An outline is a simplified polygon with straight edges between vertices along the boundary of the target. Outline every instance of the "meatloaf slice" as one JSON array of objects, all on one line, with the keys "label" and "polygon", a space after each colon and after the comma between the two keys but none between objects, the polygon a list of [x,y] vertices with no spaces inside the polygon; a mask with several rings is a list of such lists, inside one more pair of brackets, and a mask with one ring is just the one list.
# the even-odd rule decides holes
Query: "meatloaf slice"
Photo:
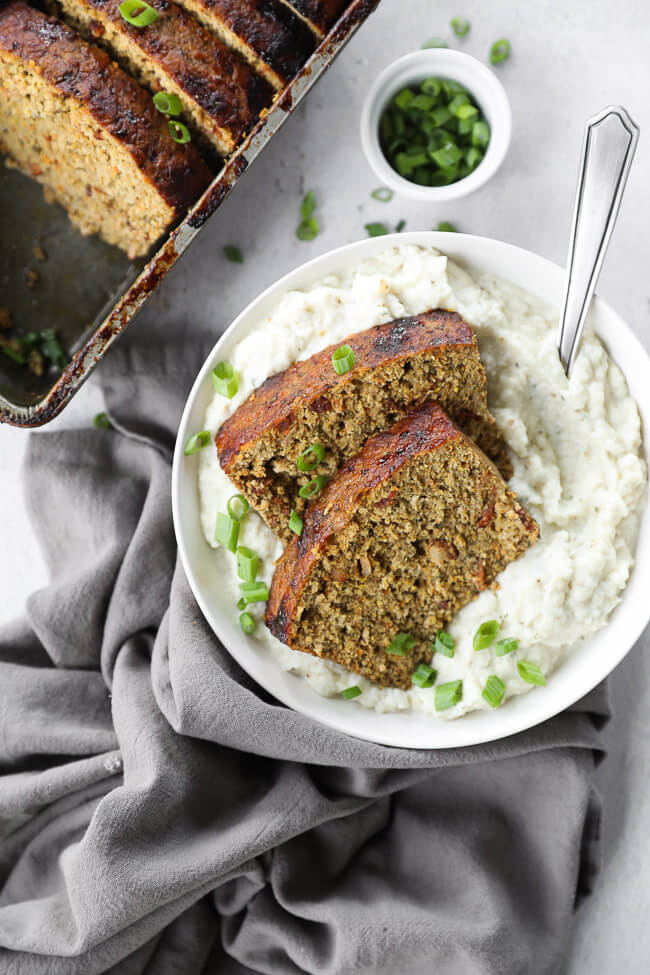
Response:
[{"label": "meatloaf slice", "polygon": [[[274,635],[292,648],[331,660],[384,686],[410,688],[412,672],[420,662],[431,660],[431,645],[437,631],[450,622],[457,611],[490,585],[508,564],[523,554],[539,535],[533,518],[521,507],[493,464],[450,420],[437,403],[429,400],[385,432],[374,435],[328,484],[321,497],[307,509],[301,536],[292,540],[275,568],[265,622]],[[402,656],[392,655],[387,650],[398,632],[413,638],[413,646]]]},{"label": "meatloaf slice", "polygon": [[229,46],[238,51],[276,90],[282,90],[295,75],[313,51],[315,46],[314,38],[307,26],[279,0],[177,0],[180,4],[194,15],[204,26],[213,31]]},{"label": "meatloaf slice", "polygon": [[318,38],[322,38],[327,32],[348,4],[349,0],[281,0],[291,9],[308,25]]},{"label": "meatloaf slice", "polygon": [[[334,345],[268,379],[223,424],[215,437],[222,468],[279,536],[289,541],[288,519],[292,509],[301,512],[307,503],[297,493],[315,476],[331,476],[345,460],[357,453],[369,436],[388,427],[425,398],[434,397],[495,462],[505,476],[512,474],[506,446],[487,406],[487,381],[479,356],[476,337],[470,325],[455,313],[438,310],[374,326],[344,340],[354,350],[355,364],[349,372],[338,376],[331,361]],[[322,462],[311,472],[302,475],[297,465],[300,454],[316,442],[325,450]]]},{"label": "meatloaf slice", "polygon": [[57,0],[63,17],[69,24],[107,49],[141,83],[154,91],[161,90],[177,94],[183,106],[182,119],[203,134],[221,155],[229,155],[257,119],[261,110],[272,103],[273,90],[247,63],[180,7],[165,0],[149,0],[149,4],[158,12],[158,20],[144,29],[130,25],[120,14],[116,0]]},{"label": "meatloaf slice", "polygon": [[177,145],[169,134],[167,123],[153,107],[151,97],[102,51],[84,42],[73,31],[55,19],[29,7],[23,0],[13,0],[0,8],[0,144],[18,166],[39,180],[67,210],[71,220],[84,234],[99,233],[105,240],[122,248],[133,258],[144,253],[209,183],[211,173],[192,145]]}]

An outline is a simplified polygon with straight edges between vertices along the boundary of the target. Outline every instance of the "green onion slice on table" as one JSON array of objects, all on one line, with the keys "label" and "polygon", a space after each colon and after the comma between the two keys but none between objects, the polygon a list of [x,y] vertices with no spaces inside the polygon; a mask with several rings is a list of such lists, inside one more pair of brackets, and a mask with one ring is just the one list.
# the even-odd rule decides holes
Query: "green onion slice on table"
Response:
[{"label": "green onion slice on table", "polygon": [[477,630],[473,639],[473,647],[475,651],[486,649],[491,646],[500,628],[500,623],[496,620],[489,620],[482,623]]},{"label": "green onion slice on table", "polygon": [[239,578],[246,582],[254,582],[256,578],[259,568],[260,560],[257,554],[250,548],[243,546],[238,546],[236,550],[237,562],[237,570]]},{"label": "green onion slice on table", "polygon": [[297,460],[297,466],[300,471],[305,472],[309,472],[315,469],[323,460],[325,452],[324,447],[318,443],[314,443],[305,449],[299,456]]},{"label": "green onion slice on table", "polygon": [[443,221],[438,224],[436,230],[444,232],[449,232],[453,233],[457,232],[456,228],[453,224]]},{"label": "green onion slice on table", "polygon": [[443,39],[439,37],[433,37],[428,40],[422,44],[422,49],[439,48],[448,48],[447,42]]},{"label": "green onion slice on table", "polygon": [[490,675],[482,692],[482,696],[491,708],[496,708],[501,704],[506,690],[505,685],[501,679],[496,675]]},{"label": "green onion slice on table", "polygon": [[448,709],[459,703],[462,698],[463,688],[463,680],[455,680],[453,681],[438,685],[435,689],[434,703],[436,710],[440,711]]},{"label": "green onion slice on table", "polygon": [[465,37],[469,32],[471,24],[466,18],[460,17],[455,17],[451,20],[450,24],[456,36],[460,38]]},{"label": "green onion slice on table", "polygon": [[231,517],[230,515],[219,512],[217,515],[214,539],[230,551],[234,553],[236,551],[240,525],[239,520]]},{"label": "green onion slice on table", "polygon": [[332,353],[332,364],[337,374],[341,375],[346,373],[352,369],[355,363],[355,354],[353,349],[348,345],[342,345]]},{"label": "green onion slice on table", "polygon": [[300,488],[299,493],[300,497],[307,500],[312,500],[320,494],[328,480],[327,476],[323,475],[319,475]]},{"label": "green onion slice on table", "polygon": [[510,42],[505,38],[501,38],[493,43],[490,49],[490,62],[494,65],[498,64],[506,60],[509,56],[511,52]]},{"label": "green onion slice on table", "polygon": [[404,656],[412,649],[415,643],[415,639],[408,633],[401,632],[396,634],[386,651],[389,654],[397,656]]},{"label": "green onion slice on table", "polygon": [[209,430],[204,430],[195,434],[188,439],[184,447],[184,454],[187,456],[194,454],[204,449],[210,443],[211,435]]},{"label": "green onion slice on table", "polygon": [[319,224],[316,218],[311,217],[301,222],[296,232],[298,239],[308,242],[313,240],[318,235],[319,229]]},{"label": "green onion slice on table", "polygon": [[421,688],[427,688],[432,687],[435,682],[437,675],[437,671],[425,663],[421,663],[411,676],[412,684]]},{"label": "green onion slice on table", "polygon": [[[96,414],[93,420],[93,423],[96,428],[106,429],[110,429],[112,426],[111,422],[108,416],[105,412],[101,412]],[[185,451],[187,454],[187,449]]]},{"label": "green onion slice on table", "polygon": [[174,93],[160,91],[153,95],[153,103],[157,110],[163,114],[174,116],[180,115],[182,108],[182,104],[180,98]]},{"label": "green onion slice on table", "polygon": [[239,247],[232,245],[225,245],[223,248],[224,254],[227,260],[233,263],[244,263],[244,258],[241,250]]},{"label": "green onion slice on table", "polygon": [[130,24],[137,27],[144,27],[149,26],[156,22],[159,18],[158,12],[151,6],[142,0],[123,0],[118,9],[123,18]]},{"label": "green onion slice on table", "polygon": [[228,362],[220,362],[212,371],[212,378],[215,391],[226,398],[231,398],[237,393],[239,386],[238,378],[233,367]]},{"label": "green onion slice on table", "polygon": [[376,200],[382,202],[390,202],[393,197],[393,191],[386,187],[380,187],[371,192],[371,197]]},{"label": "green onion slice on table", "polygon": [[382,223],[375,222],[364,225],[364,228],[368,234],[369,237],[376,237],[380,236],[387,235],[389,232],[386,226]]}]

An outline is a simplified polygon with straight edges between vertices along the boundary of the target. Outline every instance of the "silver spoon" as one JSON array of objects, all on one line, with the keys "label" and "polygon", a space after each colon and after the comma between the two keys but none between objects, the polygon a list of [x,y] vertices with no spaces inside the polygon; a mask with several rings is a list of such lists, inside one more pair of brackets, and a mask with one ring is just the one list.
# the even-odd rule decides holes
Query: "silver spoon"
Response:
[{"label": "silver spoon", "polygon": [[561,362],[568,378],[576,357],[585,321],[619,210],[625,186],[639,137],[639,127],[622,106],[609,106],[588,121],[586,126],[570,242],[564,300],[558,339],[558,349]]}]

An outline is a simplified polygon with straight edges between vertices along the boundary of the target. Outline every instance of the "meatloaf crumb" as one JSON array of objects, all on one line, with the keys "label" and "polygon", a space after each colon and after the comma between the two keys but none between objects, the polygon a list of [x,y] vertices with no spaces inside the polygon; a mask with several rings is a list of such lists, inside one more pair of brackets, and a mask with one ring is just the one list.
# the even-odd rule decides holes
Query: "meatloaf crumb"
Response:
[{"label": "meatloaf crumb", "polygon": [[[512,471],[505,444],[487,406],[487,382],[473,329],[456,313],[439,310],[374,326],[344,340],[355,351],[355,366],[343,375],[337,375],[332,364],[332,346],[306,360],[296,362],[284,372],[268,378],[217,431],[216,443],[222,468],[276,533],[289,541],[288,519],[292,508],[301,513],[306,504],[298,490],[316,475],[331,476],[345,460],[357,453],[369,436],[386,428],[427,397],[436,398],[462,428],[490,456],[507,478]],[[316,441],[326,449],[322,463],[313,472],[302,475],[297,466],[298,456]]]},{"label": "meatloaf crumb", "polygon": [[[12,0],[0,8],[0,145],[22,169],[36,178],[66,209],[71,219],[84,234],[99,233],[105,240],[124,249],[132,258],[145,253],[205,187],[212,176],[193,145],[176,145],[169,132],[167,122],[153,107],[151,97],[101,50],[88,44],[62,23],[28,6],[23,0]],[[91,185],[91,196],[86,194],[86,184]]]},{"label": "meatloaf crumb", "polygon": [[[489,459],[455,426],[435,401],[428,401],[397,422],[389,431],[374,435],[328,484],[321,497],[306,510],[301,537],[294,537],[275,568],[265,620],[272,633],[291,648],[329,659],[384,686],[410,688],[412,672],[420,662],[430,661],[435,633],[450,622],[457,611],[493,583],[498,574],[538,539],[538,527],[530,515],[523,510]],[[415,644],[403,657],[386,653],[397,633],[409,633]]]}]

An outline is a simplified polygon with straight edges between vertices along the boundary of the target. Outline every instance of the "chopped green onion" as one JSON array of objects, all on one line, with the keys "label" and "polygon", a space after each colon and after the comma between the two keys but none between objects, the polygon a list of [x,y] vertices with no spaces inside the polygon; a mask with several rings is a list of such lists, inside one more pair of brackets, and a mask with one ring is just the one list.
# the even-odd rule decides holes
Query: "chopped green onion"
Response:
[{"label": "chopped green onion", "polygon": [[180,114],[182,109],[182,104],[180,99],[176,94],[167,92],[159,91],[153,97],[153,101],[154,105],[159,112],[167,115],[176,116]]},{"label": "chopped green onion", "polygon": [[302,532],[303,528],[303,520],[298,513],[292,509],[288,524],[289,529],[297,535],[300,536]]},{"label": "chopped green onion", "polygon": [[225,256],[228,261],[235,263],[244,263],[244,260],[242,252],[239,247],[232,245],[225,245],[223,249]]},{"label": "chopped green onion", "polygon": [[8,345],[4,345],[6,346],[2,346],[2,352],[15,362],[20,365],[24,365],[26,361],[24,356],[21,351]]},{"label": "chopped green onion", "polygon": [[240,589],[247,604],[267,601],[269,597],[268,587],[265,582],[257,581],[255,582],[244,582],[240,583]]},{"label": "chopped green onion", "polygon": [[388,188],[384,187],[379,188],[374,190],[371,194],[372,198],[381,202],[389,202],[393,197],[393,191]]},{"label": "chopped green onion", "polygon": [[244,633],[248,635],[252,634],[255,629],[256,624],[254,619],[250,613],[246,612],[242,612],[239,617],[240,625]]},{"label": "chopped green onion", "polygon": [[422,688],[428,688],[434,685],[438,673],[431,667],[425,663],[421,663],[416,669],[412,675],[412,684]]},{"label": "chopped green onion", "polygon": [[506,38],[501,38],[493,43],[490,49],[490,62],[494,65],[498,64],[506,60],[509,56],[511,52],[510,42]]},{"label": "chopped green onion", "polygon": [[441,629],[436,635],[434,645],[434,651],[438,652],[450,658],[453,658],[455,654],[455,642],[453,637],[447,632]]},{"label": "chopped green onion", "polygon": [[433,37],[427,41],[422,45],[422,49],[437,48],[448,48],[447,42],[443,39],[439,37]]},{"label": "chopped green onion", "polygon": [[455,112],[456,117],[461,120],[465,120],[476,119],[479,113],[478,109],[476,106],[469,104],[461,104]]},{"label": "chopped green onion", "polygon": [[436,229],[439,231],[448,232],[457,232],[456,228],[453,224],[443,221],[438,224]]},{"label": "chopped green onion", "polygon": [[58,367],[63,368],[67,361],[67,356],[60,340],[56,332],[53,328],[47,328],[40,332],[42,342],[41,347],[42,354]]},{"label": "chopped green onion", "polygon": [[158,12],[143,0],[123,0],[118,9],[123,18],[130,24],[137,27],[144,27],[149,26],[157,21],[159,17]]},{"label": "chopped green onion", "polygon": [[238,521],[242,519],[249,509],[249,504],[245,497],[241,494],[235,494],[227,501],[227,509],[229,516]]},{"label": "chopped green onion", "polygon": [[317,235],[319,231],[319,224],[315,217],[310,217],[310,218],[301,222],[296,232],[298,238],[302,241],[312,241]]},{"label": "chopped green onion", "polygon": [[237,607],[240,611],[245,609],[247,605],[247,601],[246,601],[245,597],[242,596],[237,602]]},{"label": "chopped green onion", "polygon": [[239,521],[226,514],[220,512],[217,515],[214,538],[227,549],[234,553],[236,551],[239,532]]},{"label": "chopped green onion", "polygon": [[482,623],[476,632],[473,639],[473,647],[476,652],[487,648],[491,646],[500,628],[500,623],[496,620],[490,620]]},{"label": "chopped green onion", "polygon": [[388,229],[385,225],[381,223],[376,222],[364,225],[364,229],[365,229],[369,237],[375,237],[385,235],[389,233]]},{"label": "chopped green onion", "polygon": [[394,97],[393,102],[397,107],[403,110],[407,109],[415,94],[409,88],[404,88]]},{"label": "chopped green onion", "polygon": [[239,386],[238,378],[233,367],[228,362],[220,362],[212,371],[212,376],[214,388],[216,392],[225,397],[230,399],[237,393]]},{"label": "chopped green onion", "polygon": [[497,641],[495,644],[495,652],[497,656],[503,656],[512,653],[518,649],[518,639],[506,638]]},{"label": "chopped green onion", "polygon": [[356,684],[341,691],[341,697],[346,700],[350,700],[354,699],[362,694],[361,690]]},{"label": "chopped green onion", "polygon": [[486,700],[490,707],[494,708],[498,707],[501,703],[505,694],[505,685],[501,679],[496,675],[491,675],[488,679],[481,696]]},{"label": "chopped green onion", "polygon": [[402,232],[404,228],[406,225],[406,221],[402,218],[397,224],[395,228],[395,232],[398,233]]},{"label": "chopped green onion", "polygon": [[301,206],[301,216],[303,220],[307,221],[313,214],[316,208],[316,200],[313,191],[308,191],[303,200]]},{"label": "chopped green onion", "polygon": [[450,23],[453,30],[457,37],[461,38],[466,36],[470,29],[470,23],[467,19],[460,17],[454,17]]},{"label": "chopped green onion", "polygon": [[184,454],[187,456],[194,454],[202,450],[210,443],[211,435],[209,430],[203,430],[190,437],[187,441],[184,448]]},{"label": "chopped green onion", "polygon": [[236,551],[237,561],[237,572],[239,577],[246,582],[254,582],[259,568],[260,560],[256,553],[252,550],[244,546],[238,546]]},{"label": "chopped green onion", "polygon": [[540,686],[546,686],[547,681],[540,667],[536,664],[532,662],[524,660],[517,661],[517,668],[520,676],[525,682]]},{"label": "chopped green onion", "polygon": [[441,148],[434,151],[431,155],[433,159],[441,169],[452,167],[462,158],[462,151],[452,142],[448,140]]},{"label": "chopped green onion", "polygon": [[412,649],[415,644],[415,640],[410,634],[401,632],[394,637],[386,651],[389,654],[399,656],[404,656]]},{"label": "chopped green onion", "polygon": [[168,124],[170,135],[176,143],[183,144],[191,142],[191,135],[188,128],[181,122],[171,119]]},{"label": "chopped green onion", "polygon": [[490,136],[490,132],[488,124],[483,120],[473,123],[471,138],[473,146],[481,148],[487,146]]},{"label": "chopped green onion", "polygon": [[463,680],[455,680],[453,681],[438,685],[435,689],[435,696],[434,701],[436,711],[446,710],[459,703],[462,698],[463,688]]},{"label": "chopped green onion", "polygon": [[466,154],[466,159],[467,165],[471,171],[484,159],[482,151],[475,147],[471,147]]},{"label": "chopped green onion", "polygon": [[307,472],[314,470],[323,459],[325,451],[323,446],[318,443],[314,443],[304,450],[299,456],[297,460],[297,466],[300,471]]},{"label": "chopped green onion", "polygon": [[[98,428],[105,429],[110,429],[112,426],[111,422],[109,418],[105,412],[101,412],[96,414],[93,420],[94,426]],[[187,446],[185,451],[187,454]],[[208,434],[208,440],[209,438],[209,432]]]},{"label": "chopped green onion", "polygon": [[348,345],[342,345],[332,353],[332,364],[337,374],[341,375],[350,371],[353,367],[355,363],[355,354],[353,349]]},{"label": "chopped green onion", "polygon": [[324,475],[319,475],[301,487],[298,493],[301,498],[311,500],[317,497],[322,491],[329,478]]}]

